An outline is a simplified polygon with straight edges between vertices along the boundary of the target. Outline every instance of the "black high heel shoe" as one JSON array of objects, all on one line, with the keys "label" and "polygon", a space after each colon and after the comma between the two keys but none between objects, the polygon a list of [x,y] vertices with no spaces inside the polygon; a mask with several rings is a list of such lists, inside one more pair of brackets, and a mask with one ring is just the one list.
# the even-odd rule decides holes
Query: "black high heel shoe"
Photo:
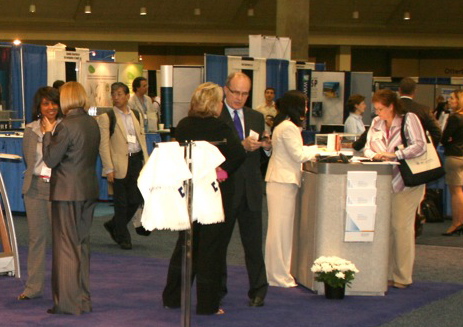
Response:
[{"label": "black high heel shoe", "polygon": [[442,233],[442,236],[451,236],[455,234],[458,234],[460,236],[463,232],[463,224],[458,226],[453,230],[454,231]]}]

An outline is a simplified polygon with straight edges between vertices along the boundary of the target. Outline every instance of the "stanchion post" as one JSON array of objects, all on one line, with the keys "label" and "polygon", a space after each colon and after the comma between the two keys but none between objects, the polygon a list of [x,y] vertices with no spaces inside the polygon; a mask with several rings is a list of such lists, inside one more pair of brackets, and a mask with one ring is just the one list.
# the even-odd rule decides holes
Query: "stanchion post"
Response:
[{"label": "stanchion post", "polygon": [[[182,276],[182,288],[181,299],[182,303],[181,308],[182,313],[181,316],[181,327],[190,327],[191,321],[191,284],[193,252],[192,250],[193,242],[192,220],[193,212],[193,184],[192,179],[185,181],[187,196],[187,201],[190,223],[190,229],[185,231],[185,235],[183,249]],[[192,148],[195,144],[189,140],[185,146],[185,159],[191,172],[192,170]]]}]

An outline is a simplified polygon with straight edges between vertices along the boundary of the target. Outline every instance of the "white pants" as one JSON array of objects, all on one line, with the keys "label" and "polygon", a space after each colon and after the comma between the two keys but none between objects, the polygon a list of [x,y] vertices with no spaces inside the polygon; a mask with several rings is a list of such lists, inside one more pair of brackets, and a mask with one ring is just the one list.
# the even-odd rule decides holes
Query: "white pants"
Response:
[{"label": "white pants", "polygon": [[268,182],[266,188],[268,212],[268,225],[265,252],[265,261],[269,286],[292,287],[298,286],[290,273],[293,237],[293,231],[296,202],[296,197],[298,192],[298,188],[297,184]]},{"label": "white pants", "polygon": [[407,285],[412,283],[412,277],[415,254],[415,232],[414,227],[416,211],[424,195],[425,185],[408,188],[398,193],[393,193],[392,198],[392,206],[390,240],[389,279],[395,282]]}]

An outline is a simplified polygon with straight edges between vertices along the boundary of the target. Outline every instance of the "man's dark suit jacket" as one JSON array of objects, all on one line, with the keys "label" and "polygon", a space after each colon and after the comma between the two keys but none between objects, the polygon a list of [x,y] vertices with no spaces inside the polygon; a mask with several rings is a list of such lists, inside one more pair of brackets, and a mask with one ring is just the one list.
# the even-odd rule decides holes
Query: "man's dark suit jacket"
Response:
[{"label": "man's dark suit jacket", "polygon": [[94,199],[98,199],[99,192],[96,171],[96,162],[98,154],[98,149],[100,141],[100,134],[98,125],[95,119],[87,114],[85,110],[81,108],[77,108],[69,111],[61,123],[57,125],[53,135],[46,133],[43,140],[43,153],[44,161],[52,170],[50,182],[50,200],[59,201],[82,201]]},{"label": "man's dark suit jacket", "polygon": [[435,147],[438,145],[442,136],[442,131],[437,121],[431,112],[430,108],[422,104],[420,104],[411,99],[407,98],[401,98],[400,100],[402,104],[407,112],[411,112],[417,115],[420,120],[425,131],[429,131],[432,141]]},{"label": "man's dark suit jacket", "polygon": [[[243,192],[245,192],[249,207],[253,211],[262,211],[262,196],[263,192],[262,187],[262,178],[260,168],[261,149],[255,151],[246,153],[246,158],[244,162],[233,176],[235,183],[235,194],[234,199],[238,200],[242,198]],[[244,131],[245,137],[249,136],[250,130],[253,130],[261,136],[265,127],[264,116],[259,112],[245,106],[243,110],[245,131]],[[219,118],[226,122],[237,135],[238,135],[234,126],[233,120],[225,104]],[[237,204],[235,201],[235,207]]]}]

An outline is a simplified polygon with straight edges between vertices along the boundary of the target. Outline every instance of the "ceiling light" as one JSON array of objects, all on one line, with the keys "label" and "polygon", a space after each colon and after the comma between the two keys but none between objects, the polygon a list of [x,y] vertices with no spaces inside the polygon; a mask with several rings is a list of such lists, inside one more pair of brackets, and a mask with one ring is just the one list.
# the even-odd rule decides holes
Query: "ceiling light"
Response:
[{"label": "ceiling light", "polygon": [[194,11],[194,15],[196,16],[200,16],[201,14],[201,9],[199,8],[195,8]]},{"label": "ceiling light", "polygon": [[92,12],[90,2],[91,1],[87,0],[87,2],[85,6],[84,12],[86,13],[84,14],[91,14]]},{"label": "ceiling light", "polygon": [[404,12],[404,14],[403,19],[406,20],[410,20],[411,18],[410,12],[408,11]]},{"label": "ceiling light", "polygon": [[354,12],[353,10],[352,17],[354,19],[359,19],[359,12],[360,11],[356,10]]},{"label": "ceiling light", "polygon": [[147,15],[147,11],[146,7],[141,7],[140,10],[140,15],[145,16],[143,15]]},{"label": "ceiling light", "polygon": [[16,38],[13,42],[14,45],[18,46],[22,43],[21,40],[17,39]]},{"label": "ceiling light", "polygon": [[247,16],[249,17],[253,17],[255,13],[254,12],[254,8],[248,8],[247,12]]},{"label": "ceiling light", "polygon": [[35,13],[36,12],[36,8],[35,4],[30,4],[29,8],[29,12],[31,13]]}]

